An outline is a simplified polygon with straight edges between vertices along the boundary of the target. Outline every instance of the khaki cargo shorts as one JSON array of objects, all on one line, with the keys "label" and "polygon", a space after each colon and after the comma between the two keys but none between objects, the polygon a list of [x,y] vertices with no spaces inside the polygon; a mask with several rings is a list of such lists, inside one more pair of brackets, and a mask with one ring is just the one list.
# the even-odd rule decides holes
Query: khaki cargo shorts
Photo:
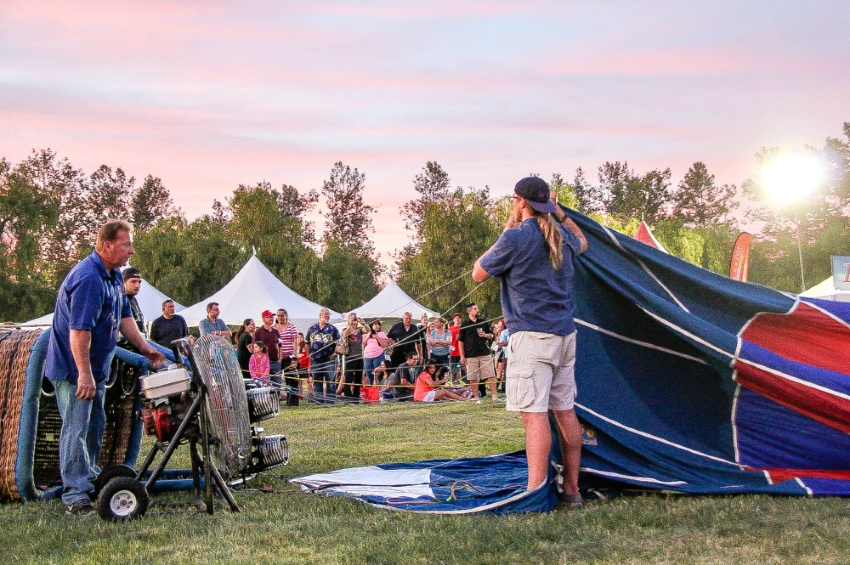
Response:
[{"label": "khaki cargo shorts", "polygon": [[495,371],[492,357],[488,356],[475,357],[466,359],[466,380],[470,382],[488,381],[495,379]]},{"label": "khaki cargo shorts", "polygon": [[510,411],[529,412],[545,412],[549,410],[568,410],[573,409],[577,391],[574,375],[576,344],[576,332],[566,336],[559,336],[540,332],[520,331],[510,335],[508,346],[508,353],[506,391],[507,400],[506,409]]}]

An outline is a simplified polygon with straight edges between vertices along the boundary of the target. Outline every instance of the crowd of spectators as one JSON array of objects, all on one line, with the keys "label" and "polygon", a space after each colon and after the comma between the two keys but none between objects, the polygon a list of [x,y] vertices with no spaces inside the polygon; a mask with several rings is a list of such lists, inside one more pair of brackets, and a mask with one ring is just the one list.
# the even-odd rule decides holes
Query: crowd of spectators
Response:
[{"label": "crowd of spectators", "polygon": [[[488,387],[493,402],[502,401],[509,334],[502,319],[490,322],[479,311],[475,304],[468,304],[466,315],[454,314],[450,325],[441,317],[421,316],[419,325],[414,323],[412,313],[408,312],[385,333],[381,319],[365,320],[352,311],[341,330],[329,322],[331,312],[322,308],[318,320],[305,334],[298,332],[285,309],[261,312],[262,325],[257,325],[253,319],[246,319],[232,337],[240,367],[245,378],[260,379],[277,388],[288,406],[298,406],[301,398],[320,404],[369,401],[387,402],[394,401],[425,402],[448,400],[480,402]],[[159,318],[159,334],[182,337],[186,322],[174,314],[172,304],[163,306],[163,318]],[[208,318],[200,323],[200,333],[230,334],[221,318],[219,304],[211,302],[207,307]]]}]

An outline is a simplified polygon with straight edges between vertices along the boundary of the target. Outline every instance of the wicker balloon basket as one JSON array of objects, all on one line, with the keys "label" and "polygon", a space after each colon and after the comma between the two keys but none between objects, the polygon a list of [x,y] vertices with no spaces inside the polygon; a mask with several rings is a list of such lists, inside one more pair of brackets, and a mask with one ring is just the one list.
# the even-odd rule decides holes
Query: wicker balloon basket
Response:
[{"label": "wicker balloon basket", "polygon": [[[58,449],[61,420],[52,387],[43,377],[49,330],[0,330],[0,501],[36,500],[59,493],[57,487],[61,486]],[[138,454],[141,440],[140,402],[137,383],[140,370],[116,358],[113,363],[105,397],[106,416],[107,420],[99,463],[100,468],[113,464],[133,465]]]}]

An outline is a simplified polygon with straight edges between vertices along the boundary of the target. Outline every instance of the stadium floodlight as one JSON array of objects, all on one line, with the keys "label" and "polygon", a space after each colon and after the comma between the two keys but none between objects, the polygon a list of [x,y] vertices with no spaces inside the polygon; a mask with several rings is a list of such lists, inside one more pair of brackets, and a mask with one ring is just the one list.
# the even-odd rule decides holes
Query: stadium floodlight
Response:
[{"label": "stadium floodlight", "polygon": [[806,290],[803,261],[801,234],[801,223],[796,205],[803,202],[819,188],[824,183],[826,176],[826,168],[821,158],[813,152],[800,152],[790,154],[780,155],[766,163],[761,173],[761,181],[771,199],[779,205],[792,207],[794,218],[797,224],[797,239],[802,291]]},{"label": "stadium floodlight", "polygon": [[766,163],[762,171],[761,180],[771,198],[778,204],[794,204],[802,201],[822,185],[825,180],[826,172],[823,161],[817,154],[810,152],[778,156]]}]

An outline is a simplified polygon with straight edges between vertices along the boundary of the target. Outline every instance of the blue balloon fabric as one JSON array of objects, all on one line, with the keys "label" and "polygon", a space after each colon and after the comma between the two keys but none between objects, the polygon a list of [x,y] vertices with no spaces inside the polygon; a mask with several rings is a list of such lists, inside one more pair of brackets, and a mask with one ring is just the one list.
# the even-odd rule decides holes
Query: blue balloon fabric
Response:
[{"label": "blue balloon fabric", "polygon": [[[579,393],[576,409],[583,426],[582,484],[599,480],[635,488],[706,494],[761,493],[813,496],[850,495],[850,324],[850,304],[799,297],[714,274],[611,230],[576,212],[566,210],[588,238],[589,250],[577,259],[574,286],[578,329],[576,375]],[[555,500],[554,482],[538,492],[524,493],[526,459],[521,453],[483,458],[375,466],[292,480],[307,491],[352,496],[383,507],[419,511],[503,513],[552,510]],[[421,487],[407,493],[396,484],[407,470],[416,472],[410,482]],[[382,482],[392,485],[382,494]]]}]

